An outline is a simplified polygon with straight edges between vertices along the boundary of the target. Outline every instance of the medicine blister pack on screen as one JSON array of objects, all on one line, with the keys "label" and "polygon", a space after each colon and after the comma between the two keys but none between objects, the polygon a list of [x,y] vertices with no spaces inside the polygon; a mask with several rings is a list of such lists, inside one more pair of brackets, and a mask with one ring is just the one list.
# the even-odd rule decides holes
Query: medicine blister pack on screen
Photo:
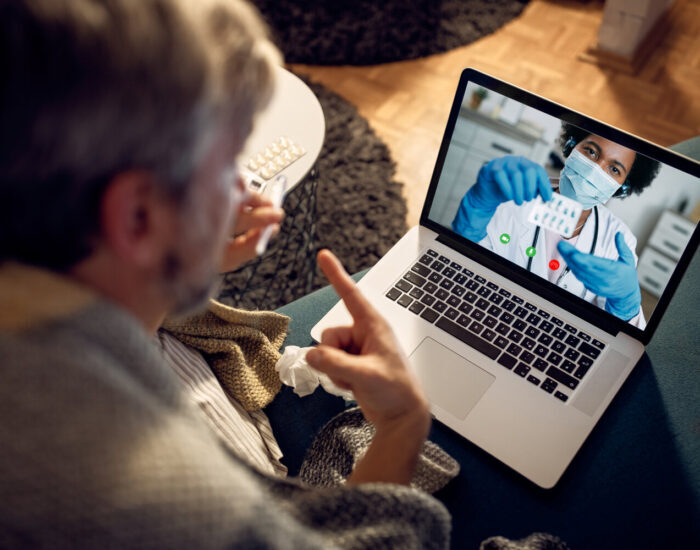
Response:
[{"label": "medicine blister pack on screen", "polygon": [[576,201],[568,198],[554,191],[551,200],[545,202],[538,196],[528,218],[528,221],[559,234],[566,238],[572,237],[582,211],[582,206]]}]

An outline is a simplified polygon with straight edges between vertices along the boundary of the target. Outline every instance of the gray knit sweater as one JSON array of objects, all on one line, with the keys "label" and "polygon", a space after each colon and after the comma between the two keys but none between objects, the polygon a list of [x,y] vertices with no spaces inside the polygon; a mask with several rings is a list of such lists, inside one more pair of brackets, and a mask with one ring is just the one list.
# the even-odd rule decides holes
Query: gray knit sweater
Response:
[{"label": "gray knit sweater", "polygon": [[8,263],[0,269],[0,547],[193,548],[446,548],[449,543],[449,515],[440,503],[423,492],[391,484],[370,484],[357,487],[310,488],[298,482],[262,476],[228,453],[181,394],[179,384],[137,322],[125,312],[53,274]]}]

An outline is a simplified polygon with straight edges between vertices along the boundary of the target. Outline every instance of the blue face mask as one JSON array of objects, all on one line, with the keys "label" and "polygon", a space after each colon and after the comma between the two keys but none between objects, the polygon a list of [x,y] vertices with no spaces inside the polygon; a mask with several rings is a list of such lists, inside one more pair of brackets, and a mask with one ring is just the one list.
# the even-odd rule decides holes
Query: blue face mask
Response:
[{"label": "blue face mask", "polygon": [[575,149],[567,159],[564,167],[560,175],[559,192],[563,195],[579,202],[585,211],[596,205],[607,202],[621,186],[607,174],[595,163]]}]

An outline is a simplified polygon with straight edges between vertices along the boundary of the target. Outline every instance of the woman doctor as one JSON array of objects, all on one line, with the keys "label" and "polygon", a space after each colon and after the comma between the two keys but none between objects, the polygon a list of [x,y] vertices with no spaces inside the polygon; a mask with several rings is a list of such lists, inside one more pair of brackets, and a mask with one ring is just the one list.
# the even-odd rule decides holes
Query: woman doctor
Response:
[{"label": "woman doctor", "polygon": [[552,186],[543,167],[523,157],[508,156],[492,160],[481,168],[475,185],[465,194],[452,224],[453,230],[506,258],[641,329],[647,325],[641,310],[641,294],[636,271],[636,238],[625,224],[603,205],[612,197],[624,198],[633,193],[639,193],[650,184],[658,172],[659,163],[613,142],[564,123],[560,140],[566,163],[560,175],[558,192],[581,203],[583,210],[572,236],[568,239],[528,222],[529,213],[533,205],[528,203],[540,195],[545,202],[552,197]]}]

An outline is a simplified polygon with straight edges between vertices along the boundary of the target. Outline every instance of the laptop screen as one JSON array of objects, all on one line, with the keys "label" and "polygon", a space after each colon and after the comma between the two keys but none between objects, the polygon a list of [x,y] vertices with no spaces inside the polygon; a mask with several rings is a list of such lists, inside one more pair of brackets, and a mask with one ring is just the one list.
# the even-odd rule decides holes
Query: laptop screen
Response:
[{"label": "laptop screen", "polygon": [[[443,145],[426,210],[428,219],[456,237],[464,239],[543,280],[596,307],[606,315],[644,331],[690,241],[700,217],[700,181],[697,164],[681,159],[696,169],[688,171],[673,166],[676,155],[542,99],[489,78],[463,83],[461,101],[455,104],[448,128],[449,139]],[[665,155],[672,163],[657,160]]]}]

